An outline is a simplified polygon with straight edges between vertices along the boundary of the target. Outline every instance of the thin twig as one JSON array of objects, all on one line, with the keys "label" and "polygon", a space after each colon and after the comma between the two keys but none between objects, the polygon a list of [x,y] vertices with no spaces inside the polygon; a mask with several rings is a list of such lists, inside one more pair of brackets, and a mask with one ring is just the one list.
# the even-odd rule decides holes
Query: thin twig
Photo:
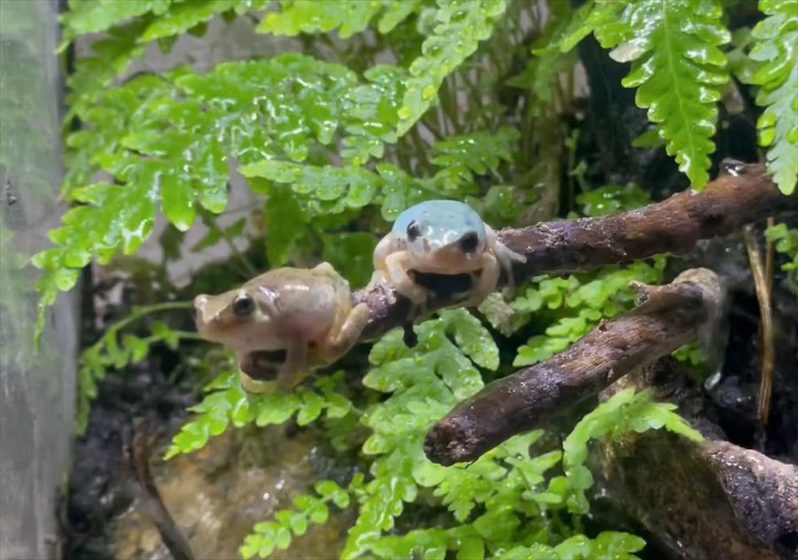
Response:
[{"label": "thin twig", "polygon": [[762,345],[760,383],[757,412],[761,433],[764,434],[770,412],[772,391],[772,379],[774,367],[774,356],[775,352],[770,289],[766,275],[765,268],[759,248],[756,234],[751,226],[746,226],[744,230],[744,238],[755,286],[761,317],[761,337]]},{"label": "thin twig", "polygon": [[[765,271],[768,289],[772,294],[772,289],[775,271],[775,243],[767,239],[766,241]],[[772,228],[775,224],[775,220],[772,216],[767,219],[767,228]]]},{"label": "thin twig", "polygon": [[163,501],[151,471],[149,462],[151,454],[151,435],[148,422],[144,420],[134,421],[134,431],[132,440],[126,447],[126,453],[127,465],[137,482],[142,509],[156,527],[165,546],[176,560],[194,560],[195,558],[187,538],[174,519]]}]

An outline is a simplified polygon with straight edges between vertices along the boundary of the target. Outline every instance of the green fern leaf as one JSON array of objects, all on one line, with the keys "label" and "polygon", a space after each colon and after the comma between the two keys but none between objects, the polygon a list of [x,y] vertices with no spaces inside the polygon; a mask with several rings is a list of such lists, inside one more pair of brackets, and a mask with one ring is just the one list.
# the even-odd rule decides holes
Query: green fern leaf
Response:
[{"label": "green fern leaf", "polygon": [[326,522],[329,516],[329,503],[333,503],[337,508],[344,509],[348,506],[350,499],[348,491],[339,487],[333,480],[320,480],[313,486],[318,496],[311,494],[303,494],[293,499],[294,509],[284,509],[275,513],[273,521],[259,522],[253,528],[253,532],[246,537],[244,543],[239,550],[243,558],[269,558],[274,551],[287,549],[294,538],[305,534],[310,524],[322,524]]},{"label": "green fern leaf", "polygon": [[[229,172],[227,158],[232,155],[242,164],[277,158],[300,161],[306,158],[312,146],[332,145],[336,137],[362,139],[369,146],[382,142],[385,130],[373,128],[374,115],[352,100],[355,94],[373,87],[377,95],[389,88],[392,72],[378,72],[373,78],[380,83],[362,84],[348,68],[295,54],[285,54],[270,60],[221,64],[205,75],[183,68],[161,76],[141,76],[120,87],[104,90],[93,105],[82,105],[78,113],[85,128],[69,136],[70,160],[75,165],[64,190],[66,196],[85,205],[68,211],[63,226],[50,235],[56,247],[34,258],[34,263],[47,270],[40,284],[46,303],[53,301],[58,288],[68,284],[64,269],[76,269],[86,265],[95,254],[101,262],[106,262],[119,251],[132,254],[150,234],[159,202],[164,215],[180,230],[187,230],[195,219],[198,205],[216,214],[225,208]],[[315,202],[358,209],[370,201],[369,183],[361,181],[350,189],[351,196],[339,203],[318,192]],[[98,170],[108,173],[120,183],[83,186]]]},{"label": "green fern leaf", "polygon": [[239,168],[241,174],[251,179],[264,179],[273,183],[290,185],[306,216],[315,217],[339,214],[347,210],[364,208],[367,204],[381,204],[383,217],[391,222],[408,207],[420,201],[445,195],[435,188],[435,180],[424,180],[414,179],[397,167],[384,163],[377,165],[377,173],[358,167],[318,166],[271,160],[264,160]]},{"label": "green fern leaf", "polygon": [[781,266],[781,270],[786,274],[785,283],[788,289],[798,294],[798,229],[792,228],[788,228],[786,223],[780,223],[766,230],[765,235],[769,242],[775,244],[775,251],[786,256],[786,262]]},{"label": "green fern leaf", "polygon": [[66,121],[92,107],[106,87],[125,73],[132,62],[144,54],[148,42],[174,37],[205,24],[216,15],[232,11],[239,14],[249,11],[265,9],[271,0],[215,0],[211,1],[163,0],[80,0],[71,2],[71,10],[61,17],[64,24],[64,42],[61,49],[79,36],[89,32],[105,31],[107,36],[91,42],[92,56],[79,58],[76,62],[75,70],[68,78],[70,93],[68,97],[69,111]]},{"label": "green fern leaf", "polygon": [[[365,552],[380,539],[382,532],[391,529],[405,502],[414,502],[417,492],[417,476],[429,483],[429,477],[424,478],[423,471],[441,469],[425,459],[422,444],[426,430],[446,413],[458,400],[472,395],[483,386],[481,376],[470,359],[494,366],[498,354],[494,343],[483,326],[465,310],[444,311],[439,319],[428,321],[417,327],[418,344],[411,350],[403,344],[400,332],[394,331],[382,338],[373,348],[369,358],[374,367],[363,380],[364,385],[375,390],[392,394],[385,402],[369,408],[360,421],[374,432],[362,447],[365,453],[379,455],[370,468],[374,479],[370,481],[360,499],[360,514],[347,539],[342,558],[353,558]],[[453,341],[458,341],[466,348],[461,348]],[[480,342],[484,348],[476,348]]]},{"label": "green fern leaf", "polygon": [[[91,45],[92,56],[78,59],[75,64],[75,71],[68,77],[67,84],[70,90],[67,100],[70,109],[64,121],[68,122],[75,116],[90,109],[102,93],[116,78],[124,73],[132,62],[144,54],[146,46],[136,43],[137,38],[147,23],[139,21],[129,25],[108,30],[107,37],[94,41]],[[74,173],[74,164],[70,162],[70,173]]]},{"label": "green fern leaf", "polygon": [[351,403],[344,395],[335,391],[331,384],[342,384],[342,375],[336,375],[331,379],[318,379],[316,387],[322,392],[301,388],[290,394],[276,393],[249,394],[240,386],[239,373],[235,370],[230,370],[221,374],[205,388],[207,393],[202,401],[190,409],[198,414],[181,428],[166,453],[165,458],[169,459],[179,454],[191,453],[204,447],[211,437],[220,435],[232,424],[238,428],[253,423],[259,427],[286,422],[296,414],[298,425],[306,425],[317,420],[324,411],[327,418],[341,418],[351,410]]},{"label": "green fern leaf", "polygon": [[242,14],[253,11],[266,9],[272,0],[222,0],[202,1],[182,0],[182,2],[175,3],[163,14],[156,18],[146,27],[137,41],[143,43],[179,35],[209,21],[216,15],[232,11],[238,14]]},{"label": "green fern leaf", "polygon": [[420,7],[420,0],[405,0],[398,2],[391,0],[339,0],[335,2],[320,2],[316,0],[280,0],[281,11],[267,14],[257,28],[259,32],[285,36],[296,36],[302,33],[313,33],[318,32],[327,33],[337,29],[340,37],[346,39],[357,33],[364,31],[375,16],[387,9],[386,13],[379,20],[378,28],[381,33],[387,33]]},{"label": "green fern leaf", "polygon": [[708,180],[709,156],[716,149],[712,140],[718,113],[716,103],[721,97],[721,88],[729,80],[725,55],[718,47],[730,41],[730,35],[722,23],[722,9],[715,0],[635,0],[627,3],[610,0],[598,0],[591,13],[579,21],[579,26],[558,40],[562,50],[568,50],[591,30],[604,48],[613,49],[609,56],[620,62],[632,62],[632,71],[622,82],[625,87],[637,87],[636,105],[648,109],[648,119],[659,126],[659,136],[665,141],[668,154],[675,157],[681,171],[687,175],[694,189],[702,189]]},{"label": "green fern leaf", "polygon": [[506,0],[486,0],[463,2],[455,0],[437,0],[436,23],[432,34],[422,43],[422,55],[414,60],[409,69],[411,77],[406,81],[406,91],[402,105],[398,112],[400,119],[397,129],[398,134],[402,135],[412,127],[437,98],[437,92],[443,80],[468,57],[475,52],[480,42],[490,37],[495,23],[504,12],[506,7]]},{"label": "green fern leaf", "polygon": [[636,99],[638,106],[649,109],[648,118],[659,126],[660,135],[665,141],[668,154],[676,157],[680,170],[688,176],[694,188],[701,190],[708,180],[709,156],[715,149],[712,139],[717,118],[716,102],[721,98],[721,88],[728,80],[725,55],[717,48],[730,40],[730,35],[722,24],[722,9],[712,0],[645,0],[624,10],[622,21],[630,27],[622,33],[597,30],[597,37],[604,47],[616,47],[611,56],[621,62],[634,61],[632,71],[623,81],[623,85],[638,88]]},{"label": "green fern leaf", "polygon": [[434,144],[431,162],[442,169],[436,174],[433,180],[436,188],[442,192],[466,192],[473,184],[475,175],[481,176],[491,173],[500,179],[499,168],[502,162],[512,163],[520,133],[513,127],[506,126],[494,131],[481,131],[469,134],[449,137]]},{"label": "green fern leaf", "polygon": [[798,3],[792,0],[760,0],[759,7],[768,17],[756,25],[752,32],[755,43],[748,57],[762,64],[751,78],[750,82],[761,87],[756,98],[756,104],[766,107],[758,122],[760,145],[769,148],[767,154],[768,167],[781,191],[788,195],[793,193],[798,182]]},{"label": "green fern leaf", "polygon": [[78,36],[93,33],[98,33],[107,31],[113,27],[127,23],[134,18],[151,13],[155,15],[160,15],[166,12],[173,3],[182,2],[186,0],[70,0],[69,9],[61,18],[63,33],[63,41],[58,50],[62,50]]},{"label": "green fern leaf", "polygon": [[358,209],[370,204],[378,192],[380,185],[379,176],[359,167],[314,166],[273,160],[264,160],[242,167],[239,171],[247,178],[259,177],[273,182],[291,185],[294,192],[307,202],[312,203],[310,207],[310,215],[323,215],[340,213],[347,209]]},{"label": "green fern leaf", "polygon": [[582,465],[587,457],[587,442],[608,435],[617,438],[633,430],[638,433],[653,429],[660,429],[664,427],[689,439],[698,442],[703,440],[701,434],[692,428],[675,412],[676,406],[670,403],[658,403],[652,400],[651,391],[644,391],[637,393],[632,389],[625,389],[617,393],[606,402],[600,405],[580,421],[563,443],[564,454],[563,461],[566,468]]}]

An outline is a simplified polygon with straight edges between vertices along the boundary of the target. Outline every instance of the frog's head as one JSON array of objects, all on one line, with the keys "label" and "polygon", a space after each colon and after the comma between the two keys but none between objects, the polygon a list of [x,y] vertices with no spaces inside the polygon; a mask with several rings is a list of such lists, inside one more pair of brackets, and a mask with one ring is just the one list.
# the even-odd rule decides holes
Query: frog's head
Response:
[{"label": "frog's head", "polygon": [[272,290],[256,283],[248,283],[241,287],[218,295],[208,295],[202,294],[195,297],[193,304],[196,311],[196,325],[201,336],[208,341],[220,343],[238,350],[244,350],[260,347],[269,336],[276,295]]},{"label": "frog's head", "polygon": [[434,262],[437,268],[445,270],[462,270],[471,261],[478,262],[486,247],[486,230],[483,222],[477,213],[467,205],[453,201],[431,201],[425,204],[424,210],[408,217],[404,226],[404,233],[406,237],[407,249],[416,262]]}]

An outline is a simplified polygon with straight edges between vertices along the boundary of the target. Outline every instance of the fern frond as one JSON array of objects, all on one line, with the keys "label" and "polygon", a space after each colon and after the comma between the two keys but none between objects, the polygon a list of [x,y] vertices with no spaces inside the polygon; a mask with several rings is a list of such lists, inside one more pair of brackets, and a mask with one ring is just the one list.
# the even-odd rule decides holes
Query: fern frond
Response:
[{"label": "fern frond", "polygon": [[798,177],[798,3],[793,0],[760,0],[759,9],[768,16],[756,25],[752,32],[755,43],[748,57],[763,64],[750,79],[751,83],[760,86],[755,102],[765,109],[758,122],[760,145],[768,148],[767,157],[768,167],[781,191],[788,195],[794,193]]},{"label": "fern frond", "polygon": [[506,0],[485,0],[464,2],[456,0],[437,0],[437,9],[435,13],[436,24],[432,33],[422,44],[422,55],[414,60],[409,69],[411,77],[406,81],[406,91],[399,113],[400,121],[397,129],[398,135],[403,135],[416,123],[437,98],[437,92],[443,80],[468,57],[475,52],[480,42],[490,37],[495,23],[504,12],[506,7]]},{"label": "fern frond", "polygon": [[507,162],[512,162],[517,142],[521,135],[515,127],[506,126],[494,131],[481,131],[463,135],[449,137],[444,140],[436,142],[433,148],[433,155],[431,162],[437,166],[446,169],[450,174],[460,176],[466,181],[472,181],[474,175],[485,175],[490,172],[498,176],[498,169],[502,161]]},{"label": "fern frond", "polygon": [[131,23],[137,18],[144,18],[146,24],[137,42],[142,43],[180,34],[187,31],[219,14],[230,11],[240,14],[250,11],[265,9],[272,0],[70,0],[69,9],[61,18],[63,33],[63,40],[59,50],[64,48],[78,37],[85,34],[106,32]]},{"label": "fern frond", "polygon": [[713,140],[718,112],[716,103],[721,97],[721,88],[729,79],[725,54],[718,48],[730,41],[730,35],[722,23],[722,9],[715,0],[635,0],[628,2],[597,0],[592,12],[568,35],[560,39],[561,49],[568,50],[592,30],[603,48],[613,49],[609,56],[620,62],[632,62],[632,71],[622,82],[625,87],[637,87],[636,105],[648,109],[648,120],[658,125],[659,135],[666,143],[667,154],[675,157],[681,171],[687,175],[694,189],[702,189],[708,180],[709,156],[716,149]]},{"label": "fern frond", "polygon": [[[345,67],[290,53],[267,60],[222,64],[204,75],[183,68],[161,76],[142,75],[122,86],[104,91],[95,106],[81,108],[79,114],[85,128],[69,136],[73,169],[64,191],[67,198],[84,205],[69,210],[63,218],[63,226],[49,235],[56,246],[36,256],[33,263],[47,270],[40,284],[44,304],[39,313],[54,300],[58,290],[70,289],[77,277],[77,271],[95,257],[105,264],[118,252],[133,254],[150,235],[159,204],[167,220],[185,232],[195,220],[198,205],[216,214],[223,210],[227,200],[228,156],[245,165],[263,159],[304,160],[313,146],[329,146],[341,138],[355,155],[373,152],[395,125],[395,111],[381,111],[389,120],[381,124],[375,119],[373,106],[359,99],[394,98],[402,72],[376,72],[377,83],[363,83]],[[118,184],[99,183],[83,187],[98,170],[112,175]]]},{"label": "fern frond", "polygon": [[281,11],[267,14],[257,28],[259,32],[285,36],[295,36],[302,33],[329,32],[337,29],[341,39],[345,39],[365,30],[371,21],[379,14],[383,12],[378,22],[379,33],[387,33],[406,18],[419,9],[422,0],[403,0],[399,2],[392,0],[339,0],[335,2],[327,2],[315,0],[280,0]]},{"label": "fern frond", "polygon": [[314,484],[315,494],[309,493],[298,496],[292,500],[294,508],[280,510],[275,515],[275,520],[257,523],[253,528],[253,532],[247,536],[239,551],[244,560],[256,557],[261,558],[268,558],[276,550],[284,550],[288,548],[294,538],[304,536],[310,524],[323,524],[329,519],[329,503],[333,503],[338,509],[345,509],[350,504],[350,496],[348,491],[338,486],[333,480],[320,480]]},{"label": "fern frond", "polygon": [[60,18],[63,31],[63,40],[59,50],[64,48],[80,35],[105,32],[114,27],[128,23],[134,18],[148,14],[160,15],[166,12],[172,4],[184,0],[127,0],[123,1],[111,0],[69,0],[69,10]]},{"label": "fern frond", "polygon": [[[91,42],[93,56],[83,57],[77,60],[75,70],[68,78],[70,111],[67,116],[67,120],[95,104],[101,92],[126,72],[132,62],[143,55],[149,42],[171,40],[188,31],[194,33],[214,17],[220,14],[238,14],[265,9],[272,0],[72,0],[69,11],[62,16],[63,41],[59,49],[63,49],[81,35],[88,33],[106,32],[107,36]],[[171,43],[160,43],[163,49],[167,51]]]},{"label": "fern frond", "polygon": [[165,455],[166,461],[180,454],[188,454],[203,448],[210,438],[223,434],[232,423],[236,428],[254,423],[258,426],[281,424],[296,416],[298,425],[305,426],[315,421],[323,414],[330,419],[339,419],[347,415],[352,408],[352,404],[346,396],[334,390],[342,385],[343,374],[339,372],[326,379],[316,379],[315,390],[300,388],[291,394],[271,393],[249,394],[241,387],[238,371],[230,370],[221,374],[205,388],[207,393],[201,402],[189,409],[197,415],[185,424],[175,436]]}]

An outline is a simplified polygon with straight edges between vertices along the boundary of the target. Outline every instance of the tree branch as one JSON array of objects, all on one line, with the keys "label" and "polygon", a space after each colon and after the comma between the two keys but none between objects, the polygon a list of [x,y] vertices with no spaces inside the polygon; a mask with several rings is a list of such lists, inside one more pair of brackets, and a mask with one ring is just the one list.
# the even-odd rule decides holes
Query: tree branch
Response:
[{"label": "tree branch", "polygon": [[470,399],[462,403],[428,432],[425,444],[426,455],[431,461],[444,465],[473,460],[512,436],[540,426],[575,404],[595,395],[629,372],[650,364],[697,337],[701,328],[718,314],[714,312],[723,299],[723,288],[719,278],[711,271],[699,268],[685,271],[670,284],[663,286],[648,286],[638,283],[631,284],[638,291],[638,306],[628,314],[599,324],[595,329],[568,349],[547,361],[491,383]]},{"label": "tree branch", "polygon": [[[728,158],[722,162],[719,175],[701,194],[687,191],[641,209],[603,217],[545,222],[524,228],[499,231],[499,239],[512,250],[526,256],[526,263],[514,265],[513,273],[516,283],[542,273],[557,274],[590,270],[613,264],[621,264],[663,253],[683,253],[688,251],[700,240],[728,234],[745,225],[779,213],[798,210],[798,196],[789,197],[781,194],[761,164],[746,164]],[[363,335],[363,339],[375,339],[389,330],[417,317],[409,302],[387,286],[379,285],[370,290],[360,290],[353,295],[355,303],[366,302],[371,311],[371,319]],[[431,289],[436,294],[427,311],[457,304],[452,295],[459,292],[471,281],[467,275],[417,275],[415,280]]]},{"label": "tree branch", "polygon": [[609,504],[642,523],[651,533],[651,540],[672,550],[675,558],[721,558],[732,560],[798,558],[798,467],[768,457],[754,450],[742,448],[726,441],[721,429],[707,420],[705,395],[689,378],[685,367],[669,357],[660,360],[652,367],[625,377],[602,394],[602,399],[625,387],[653,388],[656,398],[678,403],[680,413],[691,420],[706,438],[700,445],[663,430],[653,430],[641,434],[631,433],[619,439],[609,439],[591,447],[589,463],[602,491],[605,508]]}]

